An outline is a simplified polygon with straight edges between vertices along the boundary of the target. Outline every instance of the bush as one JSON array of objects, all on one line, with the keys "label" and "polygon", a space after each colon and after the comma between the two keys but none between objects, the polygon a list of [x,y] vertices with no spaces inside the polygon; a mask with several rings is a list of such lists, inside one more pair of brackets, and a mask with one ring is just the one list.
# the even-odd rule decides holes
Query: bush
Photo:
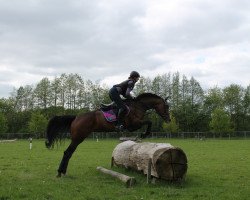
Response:
[{"label": "bush", "polygon": [[1,114],[0,112],[0,135],[2,133],[6,133],[7,129],[8,129],[7,120],[2,112]]},{"label": "bush", "polygon": [[34,113],[32,113],[31,118],[28,124],[28,128],[29,132],[35,134],[39,137],[43,137],[46,130],[47,125],[48,121],[45,116],[38,112]]}]

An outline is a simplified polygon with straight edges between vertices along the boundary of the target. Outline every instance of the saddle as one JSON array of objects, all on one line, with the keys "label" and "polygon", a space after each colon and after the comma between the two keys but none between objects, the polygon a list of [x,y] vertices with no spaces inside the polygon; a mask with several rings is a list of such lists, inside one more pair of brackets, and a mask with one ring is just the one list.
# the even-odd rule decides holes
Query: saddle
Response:
[{"label": "saddle", "polygon": [[[113,102],[109,104],[105,104],[101,103],[101,105],[100,109],[102,112],[105,118],[108,122],[116,122],[117,120],[118,112],[118,108],[116,104],[114,103],[116,102]],[[126,104],[127,110],[126,117],[129,114],[130,110],[128,106]]]},{"label": "saddle", "polygon": [[103,111],[107,111],[113,109],[117,109],[117,104],[116,106],[115,102],[110,102],[112,103],[108,104],[101,103],[101,110]]}]

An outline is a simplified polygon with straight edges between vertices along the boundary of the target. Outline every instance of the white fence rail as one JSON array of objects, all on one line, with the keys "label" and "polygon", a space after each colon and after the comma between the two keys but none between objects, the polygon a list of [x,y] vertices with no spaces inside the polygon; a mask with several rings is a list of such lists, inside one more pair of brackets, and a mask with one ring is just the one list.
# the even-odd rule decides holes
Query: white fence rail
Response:
[{"label": "white fence rail", "polygon": [[[182,139],[193,138],[202,140],[207,138],[236,139],[240,138],[244,139],[250,139],[250,131],[236,131],[238,132],[226,133],[222,133],[202,132],[180,132],[176,133],[158,132],[153,132],[147,137],[150,138],[178,138]],[[138,137],[143,133],[141,132],[126,132],[122,133],[110,132],[93,132],[95,133],[90,134],[88,138],[97,139],[107,139],[111,138],[128,137],[132,136],[133,137]],[[40,134],[20,133],[1,133],[0,135],[0,139],[27,139],[31,137],[36,138],[44,138],[40,136],[46,134]],[[70,137],[70,134],[68,134],[68,137]]]}]

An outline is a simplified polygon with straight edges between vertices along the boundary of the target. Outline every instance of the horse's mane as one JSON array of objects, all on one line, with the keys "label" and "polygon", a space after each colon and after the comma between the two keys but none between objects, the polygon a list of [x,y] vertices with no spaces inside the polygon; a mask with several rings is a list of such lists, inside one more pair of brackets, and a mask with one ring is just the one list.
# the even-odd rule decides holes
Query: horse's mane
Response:
[{"label": "horse's mane", "polygon": [[143,93],[139,95],[138,95],[135,100],[138,101],[142,100],[141,99],[150,97],[157,98],[161,98],[161,97],[155,94],[151,93]]},{"label": "horse's mane", "polygon": [[135,98],[135,100],[128,99],[122,100],[126,103],[129,104],[135,101],[137,102],[145,98],[151,98],[149,97],[154,98],[156,98],[161,99],[161,97],[155,94],[151,93],[143,93],[139,95]]}]

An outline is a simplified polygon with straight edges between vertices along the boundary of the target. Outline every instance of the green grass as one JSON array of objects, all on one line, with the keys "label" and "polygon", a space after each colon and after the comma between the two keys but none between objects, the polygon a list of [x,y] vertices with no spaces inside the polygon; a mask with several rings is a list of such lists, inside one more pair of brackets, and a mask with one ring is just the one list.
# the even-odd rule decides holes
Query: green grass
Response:
[{"label": "green grass", "polygon": [[170,183],[163,181],[157,181],[156,184],[146,184],[146,176],[135,172],[115,167],[112,169],[135,177],[137,181],[136,185],[131,188],[126,188],[123,183],[107,175],[102,174],[96,170],[96,166],[102,166],[110,169],[111,154],[114,148],[118,143],[118,140],[101,140],[98,142],[89,139],[80,144],[70,161],[67,176],[60,178],[56,178],[56,171],[64,151],[68,145],[68,141],[53,150],[46,150],[43,140],[33,140],[33,149],[29,151],[29,141],[21,140],[11,143],[0,143],[0,200],[15,199],[58,199],[109,200],[107,199],[136,200],[185,199],[223,199],[242,200],[250,198],[250,140],[212,140],[201,141],[192,139],[188,140],[168,140],[164,139],[152,140],[146,140],[153,142],[168,142],[175,146],[182,148],[185,152],[188,158],[188,169],[185,183]]}]

